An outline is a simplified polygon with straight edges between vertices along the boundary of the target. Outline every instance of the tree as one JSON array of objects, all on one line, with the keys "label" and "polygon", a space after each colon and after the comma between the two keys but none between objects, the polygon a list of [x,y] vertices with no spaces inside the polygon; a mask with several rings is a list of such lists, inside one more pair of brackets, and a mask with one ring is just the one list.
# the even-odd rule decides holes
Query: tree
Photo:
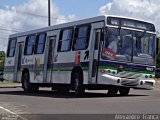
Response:
[{"label": "tree", "polygon": [[4,51],[0,51],[0,71],[3,71],[4,70],[4,66],[5,56],[5,52]]}]

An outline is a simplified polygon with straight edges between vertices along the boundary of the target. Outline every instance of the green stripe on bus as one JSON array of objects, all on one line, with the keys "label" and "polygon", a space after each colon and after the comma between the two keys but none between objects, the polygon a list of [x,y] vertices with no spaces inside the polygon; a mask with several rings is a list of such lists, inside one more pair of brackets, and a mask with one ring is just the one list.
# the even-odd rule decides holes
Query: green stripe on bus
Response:
[{"label": "green stripe on bus", "polygon": [[[57,71],[72,71],[74,69],[72,68],[50,68],[46,70]],[[84,71],[88,71],[88,67],[82,67],[83,72]]]},{"label": "green stripe on bus", "polygon": [[128,69],[125,69],[125,71],[133,72],[146,74],[151,74],[151,75],[155,74],[155,72],[147,71],[140,71]]},{"label": "green stripe on bus", "polygon": [[103,66],[99,66],[99,69],[106,69],[117,70],[117,68],[115,67]]},{"label": "green stripe on bus", "polygon": [[[147,71],[140,71],[129,69],[124,69],[124,71],[132,72],[144,74],[151,74],[151,75],[155,74],[155,72]],[[117,70],[117,68],[115,67],[101,66],[99,66],[99,69],[104,69]]]}]

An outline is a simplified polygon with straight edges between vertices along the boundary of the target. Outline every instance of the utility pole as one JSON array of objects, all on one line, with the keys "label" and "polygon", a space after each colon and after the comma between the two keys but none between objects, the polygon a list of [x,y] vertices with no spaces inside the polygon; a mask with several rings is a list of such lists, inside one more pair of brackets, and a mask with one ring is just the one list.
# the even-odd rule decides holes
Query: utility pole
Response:
[{"label": "utility pole", "polygon": [[48,0],[48,26],[52,25],[51,24],[51,0]]}]

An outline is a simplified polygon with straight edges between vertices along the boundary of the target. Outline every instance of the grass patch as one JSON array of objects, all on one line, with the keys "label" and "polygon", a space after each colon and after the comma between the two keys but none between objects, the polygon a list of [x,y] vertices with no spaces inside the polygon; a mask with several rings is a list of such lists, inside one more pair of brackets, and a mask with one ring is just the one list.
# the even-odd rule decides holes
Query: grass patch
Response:
[{"label": "grass patch", "polygon": [[160,78],[155,78],[155,81],[160,81]]},{"label": "grass patch", "polygon": [[1,82],[0,80],[0,85],[19,85],[19,83],[15,83],[7,81],[6,81]]}]

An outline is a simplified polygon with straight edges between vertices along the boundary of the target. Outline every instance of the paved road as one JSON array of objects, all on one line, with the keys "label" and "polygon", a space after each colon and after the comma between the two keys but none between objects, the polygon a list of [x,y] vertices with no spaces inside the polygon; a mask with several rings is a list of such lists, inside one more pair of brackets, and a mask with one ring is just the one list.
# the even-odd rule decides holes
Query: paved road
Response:
[{"label": "paved road", "polygon": [[[118,95],[113,97],[110,97],[106,96],[106,91],[87,91],[85,95],[83,97],[79,98],[75,97],[73,92],[72,94],[72,92],[67,95],[58,94],[58,93],[51,91],[47,88],[42,88],[39,92],[31,94],[32,93],[24,93],[21,88],[0,88],[0,114],[5,113],[13,114],[18,115],[24,116],[30,114],[38,115],[43,114],[97,114],[130,114],[148,114],[148,113],[152,114],[156,114],[160,113],[160,85],[158,84],[155,89],[150,91],[146,90],[131,90],[130,95],[125,97],[122,97]],[[160,115],[159,118],[160,120]]]}]

